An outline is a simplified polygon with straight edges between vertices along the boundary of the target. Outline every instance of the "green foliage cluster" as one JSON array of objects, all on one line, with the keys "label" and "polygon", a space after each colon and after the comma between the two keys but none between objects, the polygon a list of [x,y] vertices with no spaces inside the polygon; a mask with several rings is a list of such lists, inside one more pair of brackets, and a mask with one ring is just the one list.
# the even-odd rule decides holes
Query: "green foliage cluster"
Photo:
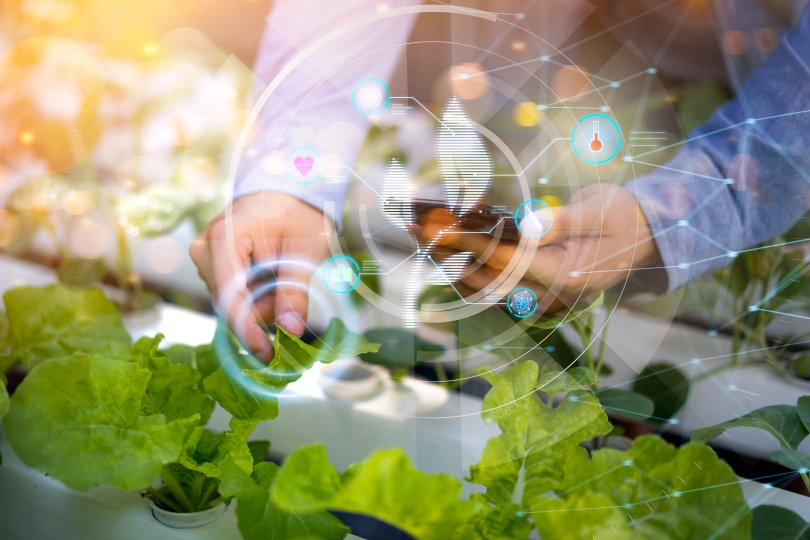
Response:
[{"label": "green foliage cluster", "polygon": [[[583,365],[564,370],[557,363],[521,361],[499,372],[486,368],[479,372],[492,386],[482,404],[482,420],[498,426],[500,433],[488,441],[477,464],[471,466],[466,485],[448,474],[430,474],[417,470],[401,449],[379,450],[340,474],[331,464],[323,445],[305,446],[291,453],[281,466],[265,461],[269,443],[246,440],[257,423],[278,416],[277,393],[316,362],[379,352],[379,345],[333,321],[318,343],[307,344],[277,328],[274,360],[267,366],[254,364],[222,327],[217,343],[236,359],[235,373],[219,361],[213,346],[159,348],[161,337],[144,338],[132,343],[113,307],[99,291],[53,287],[16,289],[6,294],[7,319],[0,320],[0,357],[6,367],[21,361],[29,373],[10,400],[0,400],[0,411],[6,408],[5,433],[21,460],[79,491],[106,484],[129,490],[148,490],[152,498],[174,511],[192,511],[235,499],[239,530],[245,539],[341,539],[350,531],[331,511],[370,515],[421,539],[513,539],[538,534],[544,538],[694,538],[710,532],[717,538],[741,538],[774,532],[773,516],[785,518],[780,531],[808,525],[782,508],[760,507],[751,515],[735,473],[706,445],[695,441],[677,449],[655,436],[639,437],[626,452],[606,448],[588,451],[586,443],[613,430],[599,397],[597,371]],[[779,459],[793,467],[806,466],[808,460],[795,449],[808,433],[808,402],[802,400],[795,408],[770,408],[695,435],[704,441],[733,426],[750,425],[767,428],[784,444]],[[232,415],[228,432],[214,433],[205,427],[216,402]],[[241,385],[245,380],[269,391],[247,392]],[[158,474],[164,479],[162,488],[152,487]]]}]

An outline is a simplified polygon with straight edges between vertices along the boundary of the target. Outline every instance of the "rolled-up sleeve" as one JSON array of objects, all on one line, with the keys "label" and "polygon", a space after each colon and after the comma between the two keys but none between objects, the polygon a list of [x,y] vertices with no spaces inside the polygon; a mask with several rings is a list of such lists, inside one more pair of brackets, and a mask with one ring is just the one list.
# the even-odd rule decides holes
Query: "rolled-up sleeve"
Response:
[{"label": "rolled-up sleeve", "polygon": [[[783,36],[781,43],[768,60],[746,80],[737,97],[716,111],[708,122],[692,133],[676,156],[654,173],[627,184],[626,188],[635,195],[648,220],[666,271],[667,283],[652,288],[664,290],[677,288],[698,276],[725,265],[741,250],[750,248],[785,232],[808,210],[810,187],[810,8],[804,11],[797,26]],[[631,158],[642,162],[644,153]]]}]

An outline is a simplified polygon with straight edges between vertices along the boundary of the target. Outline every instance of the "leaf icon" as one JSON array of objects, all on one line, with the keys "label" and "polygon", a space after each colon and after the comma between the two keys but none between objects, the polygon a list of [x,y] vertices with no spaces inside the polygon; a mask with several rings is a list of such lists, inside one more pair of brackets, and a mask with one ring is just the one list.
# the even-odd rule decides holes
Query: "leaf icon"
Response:
[{"label": "leaf icon", "polygon": [[391,159],[388,165],[387,171],[382,190],[380,204],[382,211],[394,225],[407,231],[414,222],[410,176],[400,161],[396,159]]},{"label": "leaf icon", "polygon": [[444,111],[436,143],[438,159],[443,175],[443,183],[448,204],[458,216],[464,215],[476,205],[487,191],[491,182],[492,166],[490,156],[481,136],[476,129],[459,99],[454,96],[449,99]]}]

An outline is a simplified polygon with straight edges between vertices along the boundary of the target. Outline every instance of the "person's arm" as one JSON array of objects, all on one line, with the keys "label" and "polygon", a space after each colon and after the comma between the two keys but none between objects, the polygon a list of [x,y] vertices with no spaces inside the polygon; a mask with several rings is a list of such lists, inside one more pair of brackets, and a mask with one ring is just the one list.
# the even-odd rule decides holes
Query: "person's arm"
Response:
[{"label": "person's arm", "polygon": [[[328,253],[328,239],[335,232],[329,219],[324,219],[324,210],[339,226],[341,210],[346,191],[348,170],[330,171],[330,182],[322,179],[305,186],[290,179],[273,163],[284,163],[293,149],[300,146],[314,147],[321,156],[334,155],[351,167],[368,129],[368,120],[352,108],[351,93],[356,81],[369,76],[386,80],[398,63],[415,15],[382,19],[359,27],[320,48],[294,69],[263,105],[238,171],[232,204],[197,237],[189,251],[212,295],[215,308],[228,319],[228,323],[245,346],[265,361],[274,354],[263,327],[275,321],[291,333],[301,336],[305,328],[311,273]],[[266,86],[304,50],[334,30],[351,25],[363,17],[377,13],[378,4],[365,0],[278,0],[270,17],[255,71]],[[252,264],[266,264],[277,279],[275,288],[254,299],[246,275]],[[391,8],[420,3],[415,0],[389,0],[385,3]]]},{"label": "person's arm", "polygon": [[[746,80],[737,98],[717,110],[708,122],[695,131],[673,159],[657,171],[625,186],[638,200],[646,216],[666,270],[668,284],[659,288],[671,290],[702,274],[726,265],[737,251],[755,246],[787,231],[807,209],[810,192],[810,9],[806,9],[796,27],[784,35],[780,45],[766,62]],[[642,152],[636,159],[646,161]]]},{"label": "person's arm", "polygon": [[[322,156],[336,156],[345,165],[352,166],[369,128],[369,120],[353,108],[351,97],[354,84],[365,76],[387,81],[395,69],[413,24],[415,14],[384,19],[360,26],[318,48],[300,65],[291,71],[261,109],[254,143],[244,150],[234,190],[234,199],[257,192],[274,192],[290,194],[327,213],[339,224],[348,184],[352,177],[347,169],[329,169],[329,181],[322,179],[310,185],[301,185],[273,168],[267,157],[273,154],[276,162],[287,159],[290,152],[297,147],[312,147]],[[378,3],[366,0],[345,0],[326,2],[319,0],[279,0],[270,15],[254,71],[261,82],[262,90],[300,53],[334,31],[348,27],[364,17],[379,13]],[[387,9],[421,4],[420,0],[396,0],[386,2]]]}]

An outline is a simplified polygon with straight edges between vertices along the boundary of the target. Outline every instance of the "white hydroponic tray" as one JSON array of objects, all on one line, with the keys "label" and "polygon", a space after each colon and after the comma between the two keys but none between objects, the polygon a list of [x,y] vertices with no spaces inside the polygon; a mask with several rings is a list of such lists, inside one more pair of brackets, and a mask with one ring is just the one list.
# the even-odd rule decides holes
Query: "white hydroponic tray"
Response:
[{"label": "white hydroponic tray", "polygon": [[[402,446],[421,469],[432,472],[446,472],[462,477],[468,474],[470,465],[476,462],[487,439],[496,433],[496,427],[484,425],[478,414],[481,404],[479,399],[455,393],[448,394],[433,385],[414,380],[406,382],[410,392],[403,394],[389,386],[373,400],[350,404],[326,397],[319,385],[320,372],[316,367],[288,388],[282,397],[280,417],[257,428],[256,437],[271,439],[275,453],[286,454],[302,444],[320,442],[328,445],[330,457],[337,467],[342,468],[379,448]],[[69,490],[57,482],[22,464],[3,440],[0,446],[5,461],[0,468],[0,537],[12,539],[154,539],[213,539],[238,538],[233,510],[211,525],[188,531],[170,529],[157,523],[138,494],[101,488],[84,494]],[[164,333],[168,343],[200,344],[211,341],[216,323],[212,317],[169,305],[160,305],[153,315],[127,321],[134,336]],[[810,508],[805,497],[748,481],[742,485],[751,505],[776,504],[790,508],[810,520]],[[53,275],[45,269],[0,256],[0,292],[19,284],[43,284],[53,281]],[[226,429],[226,415],[218,410],[211,421],[213,429]],[[616,323],[610,333],[622,331]],[[612,345],[613,353],[625,353]],[[791,401],[782,394],[779,402]]]}]

